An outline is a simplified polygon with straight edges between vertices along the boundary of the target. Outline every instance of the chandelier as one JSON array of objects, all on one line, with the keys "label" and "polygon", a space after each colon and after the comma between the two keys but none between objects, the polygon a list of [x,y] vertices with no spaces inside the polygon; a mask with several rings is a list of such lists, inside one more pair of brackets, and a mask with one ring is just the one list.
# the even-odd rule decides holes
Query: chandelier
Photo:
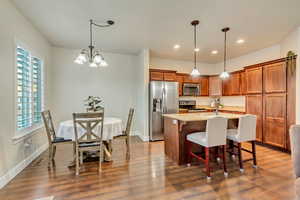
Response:
[{"label": "chandelier", "polygon": [[226,70],[227,53],[227,32],[231,29],[228,27],[225,28],[223,28],[222,31],[222,33],[223,31],[225,35],[224,40],[224,67],[223,71],[220,75],[221,80],[222,79],[226,79],[229,78],[230,75],[229,74]]},{"label": "chandelier", "polygon": [[197,40],[196,27],[199,23],[199,21],[197,20],[195,20],[191,22],[191,25],[194,26],[194,67],[191,73],[191,76],[199,76],[200,74],[199,70],[197,68],[197,53],[199,50],[197,47]]},{"label": "chandelier", "polygon": [[76,58],[74,61],[75,63],[79,64],[83,65],[81,64],[89,63],[89,66],[92,67],[96,68],[99,67],[104,67],[108,66],[108,65],[104,58],[102,54],[100,54],[100,51],[95,49],[95,47],[93,44],[93,29],[92,31],[93,26],[104,28],[105,27],[109,27],[113,25],[115,21],[109,20],[104,24],[96,24],[91,18],[90,23],[90,44],[88,47],[88,49],[82,49],[80,53]]}]

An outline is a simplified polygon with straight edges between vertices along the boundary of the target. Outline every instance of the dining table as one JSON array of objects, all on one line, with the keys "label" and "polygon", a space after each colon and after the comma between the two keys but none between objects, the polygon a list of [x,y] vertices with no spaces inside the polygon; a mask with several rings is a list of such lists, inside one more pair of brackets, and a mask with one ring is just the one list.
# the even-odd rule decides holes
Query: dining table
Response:
[{"label": "dining table", "polygon": [[[103,130],[102,139],[104,146],[104,160],[107,161],[111,161],[112,157],[112,141],[114,137],[121,135],[123,130],[122,119],[114,117],[104,117],[103,126]],[[62,137],[65,139],[70,139],[73,141],[75,141],[74,125],[73,120],[68,120],[60,122],[57,133],[56,134],[57,137]],[[85,132],[85,131],[81,126],[77,126],[78,137],[81,137]],[[95,133],[100,136],[100,128],[96,128],[95,130],[97,130]]]}]

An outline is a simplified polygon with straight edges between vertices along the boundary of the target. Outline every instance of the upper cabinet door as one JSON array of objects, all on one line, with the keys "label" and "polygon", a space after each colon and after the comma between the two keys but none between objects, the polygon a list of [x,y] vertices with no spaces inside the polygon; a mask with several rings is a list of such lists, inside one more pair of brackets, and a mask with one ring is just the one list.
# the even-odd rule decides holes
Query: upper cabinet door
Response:
[{"label": "upper cabinet door", "polygon": [[231,94],[231,77],[227,78],[229,79],[223,80],[222,81],[222,95],[225,96],[230,96]]},{"label": "upper cabinet door", "polygon": [[222,80],[218,77],[220,76],[210,76],[209,79],[209,95],[212,96],[221,96],[222,94]]},{"label": "upper cabinet door", "polygon": [[231,92],[230,90],[231,95],[239,95],[241,94],[240,87],[241,80],[240,76],[240,72],[236,73],[232,73],[230,77]]},{"label": "upper cabinet door", "polygon": [[176,77],[176,79],[178,83],[178,90],[179,96],[182,96],[183,94],[183,84],[184,76],[180,75],[177,74]]},{"label": "upper cabinet door", "polygon": [[202,77],[200,82],[201,88],[201,96],[208,96],[209,94],[209,78],[207,77]]},{"label": "upper cabinet door", "polygon": [[243,70],[240,74],[240,94],[242,95],[246,95],[247,93],[247,89],[246,76],[246,72],[244,71]]},{"label": "upper cabinet door", "polygon": [[246,78],[247,90],[247,94],[261,94],[262,92],[262,67],[254,67],[256,68],[252,68],[246,69]]},{"label": "upper cabinet door", "polygon": [[286,66],[284,62],[280,62],[282,63],[278,63],[264,66],[264,92],[267,93],[271,93],[286,92]]},{"label": "upper cabinet door", "polygon": [[163,73],[164,77],[164,81],[172,81],[176,82],[176,73],[174,72],[165,72]]},{"label": "upper cabinet door", "polygon": [[164,76],[163,72],[150,72],[150,80],[153,81],[163,81],[164,80]]}]

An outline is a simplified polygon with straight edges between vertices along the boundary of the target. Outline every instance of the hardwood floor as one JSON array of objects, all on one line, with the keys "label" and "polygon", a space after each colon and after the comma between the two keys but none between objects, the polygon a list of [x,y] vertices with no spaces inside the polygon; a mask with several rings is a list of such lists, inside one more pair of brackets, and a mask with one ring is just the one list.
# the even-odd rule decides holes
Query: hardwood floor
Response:
[{"label": "hardwood floor", "polygon": [[[132,140],[131,155],[131,160],[128,162],[125,155],[125,145],[119,141],[114,142],[113,162],[109,163],[105,163],[101,166],[103,170],[99,175],[97,171],[98,167],[96,162],[88,162],[84,164],[78,177],[75,176],[74,168],[68,168],[67,166],[71,159],[72,146],[63,147],[57,149],[56,161],[56,167],[48,172],[47,165],[47,152],[44,153],[0,191],[0,200],[30,200],[43,197],[54,196],[56,200],[66,199],[69,200],[95,199],[106,200],[137,200],[152,199],[173,200],[186,199],[184,200],[203,199],[241,199],[245,200],[256,199],[263,200],[296,199],[293,176],[291,158],[289,154],[281,152],[257,145],[258,170],[252,168],[252,162],[246,162],[244,165],[245,171],[243,174],[239,171],[237,161],[227,159],[229,176],[225,179],[221,165],[219,167],[216,162],[213,166],[212,180],[207,182],[203,164],[195,164],[190,167],[182,166],[178,166],[165,157],[163,142],[146,143],[140,142],[135,136]],[[244,152],[244,160],[248,157]]]}]

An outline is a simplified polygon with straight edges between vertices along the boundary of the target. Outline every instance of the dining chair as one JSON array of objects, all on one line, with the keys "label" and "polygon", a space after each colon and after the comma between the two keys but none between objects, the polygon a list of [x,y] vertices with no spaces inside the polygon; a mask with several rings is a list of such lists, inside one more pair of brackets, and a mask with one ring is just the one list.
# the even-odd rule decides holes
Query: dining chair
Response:
[{"label": "dining chair", "polygon": [[[189,167],[191,162],[192,157],[194,157],[201,161],[205,163],[206,168],[207,180],[211,178],[210,155],[210,149],[214,147],[221,147],[222,151],[222,155],[224,175],[227,176],[226,155],[225,157],[226,151],[226,137],[227,123],[228,119],[220,116],[218,116],[207,120],[206,128],[206,132],[198,132],[187,135],[186,141],[187,145],[188,160],[187,161]],[[197,153],[192,152],[192,143],[205,147],[205,156],[204,158],[200,155],[195,154]]]},{"label": "dining chair", "polygon": [[294,173],[296,178],[295,184],[295,188],[296,192],[298,198],[300,198],[300,125],[292,125],[289,131],[291,148],[291,152],[294,169]]},{"label": "dining chair", "polygon": [[126,145],[126,158],[129,159],[130,159],[130,133],[133,117],[134,113],[134,109],[132,108],[130,108],[127,121],[126,128],[122,133],[122,135],[116,136],[113,138],[120,138],[125,139]]},{"label": "dining chair", "polygon": [[[256,121],[257,119],[255,115],[254,115],[246,114],[248,115],[241,116],[239,119],[238,128],[236,129],[228,129],[227,132],[227,139],[233,141],[233,145],[231,147],[233,148],[229,149],[229,153],[232,155],[238,155],[240,171],[243,172],[244,170],[243,166],[242,151],[248,152],[248,153],[252,154],[253,158],[253,167],[257,169],[256,151],[255,147],[256,133]],[[242,143],[244,142],[251,142],[252,147],[252,151],[248,150],[249,149],[242,148]],[[237,149],[237,153],[235,152],[235,148]],[[237,143],[237,145],[235,144],[234,143]]]},{"label": "dining chair", "polygon": [[[104,108],[103,110],[91,113],[73,113],[73,118],[75,138],[75,145],[76,153],[75,157],[76,161],[76,175],[79,175],[80,164],[84,163],[83,162],[83,152],[94,151],[100,152],[99,153],[99,169],[97,170],[101,171],[101,160],[103,148],[102,138],[103,134]],[[84,132],[83,133],[79,135],[78,126],[80,126]]]},{"label": "dining chair", "polygon": [[55,156],[56,152],[56,147],[57,145],[68,144],[73,144],[73,148],[75,148],[74,142],[70,139],[65,139],[62,137],[57,137],[55,131],[50,110],[46,110],[42,112],[41,112],[43,120],[47,135],[49,144],[49,152],[48,167],[50,167],[51,160],[52,161],[54,161]]}]

